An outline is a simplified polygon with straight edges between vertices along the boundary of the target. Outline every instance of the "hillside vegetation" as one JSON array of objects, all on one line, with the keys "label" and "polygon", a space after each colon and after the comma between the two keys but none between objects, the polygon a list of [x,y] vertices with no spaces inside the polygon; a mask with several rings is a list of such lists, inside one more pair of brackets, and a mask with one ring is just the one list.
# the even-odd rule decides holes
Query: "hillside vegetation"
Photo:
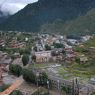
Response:
[{"label": "hillside vegetation", "polygon": [[56,20],[54,23],[50,24],[46,24],[42,26],[41,31],[42,32],[48,32],[46,33],[51,32],[56,32],[57,33],[58,32],[64,34],[81,34],[79,35],[91,34],[95,33],[95,9],[93,9],[89,11],[86,15],[77,17],[75,20],[67,21],[65,22],[61,20]]},{"label": "hillside vegetation", "polygon": [[95,27],[94,29],[95,17],[94,19],[95,13],[95,0],[40,0],[37,2],[32,4],[28,4],[25,8],[21,10],[17,13],[12,16],[11,16],[5,21],[1,24],[0,25],[0,30],[6,31],[10,30],[14,31],[37,32],[44,32],[57,33],[70,34],[76,33],[77,34],[89,34],[94,33]]}]

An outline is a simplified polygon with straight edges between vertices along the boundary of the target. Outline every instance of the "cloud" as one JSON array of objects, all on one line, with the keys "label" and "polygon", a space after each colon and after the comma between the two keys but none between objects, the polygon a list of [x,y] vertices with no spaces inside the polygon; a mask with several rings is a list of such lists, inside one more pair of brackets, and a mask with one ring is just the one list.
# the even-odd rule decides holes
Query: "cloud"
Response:
[{"label": "cloud", "polygon": [[39,0],[5,0],[6,2],[11,3],[32,3],[37,1]]},{"label": "cloud", "polygon": [[[11,14],[13,14],[19,11],[20,10],[25,7],[28,3],[32,3],[38,1],[38,0],[5,0],[6,2],[3,2],[3,0],[2,0],[2,2],[0,1],[0,4],[2,4],[2,6],[1,6],[1,11],[5,12],[5,13],[7,12]],[[3,2],[3,3],[2,2]]]},{"label": "cloud", "polygon": [[8,13],[13,14],[17,12],[21,9],[25,7],[27,5],[23,4],[19,4],[11,3],[7,3],[2,6],[1,11],[6,12],[10,12]]}]

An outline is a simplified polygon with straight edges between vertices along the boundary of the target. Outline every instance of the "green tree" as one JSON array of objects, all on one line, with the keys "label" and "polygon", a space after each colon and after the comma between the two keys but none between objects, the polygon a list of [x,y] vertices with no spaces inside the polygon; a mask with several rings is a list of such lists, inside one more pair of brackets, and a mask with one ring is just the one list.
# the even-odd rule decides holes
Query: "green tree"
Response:
[{"label": "green tree", "polygon": [[36,46],[32,49],[37,52],[37,48]]},{"label": "green tree", "polygon": [[22,49],[19,50],[20,55],[23,55],[24,54],[24,50]]},{"label": "green tree", "polygon": [[15,58],[15,57],[16,56],[12,55],[10,56],[13,61]]},{"label": "green tree", "polygon": [[25,49],[24,53],[25,51],[25,54],[30,54],[30,50],[31,52],[30,48],[26,48],[28,49]]},{"label": "green tree", "polygon": [[15,90],[9,95],[23,95],[22,92],[18,91],[20,90]]},{"label": "green tree", "polygon": [[53,56],[57,56],[57,55],[56,51],[52,51],[51,54]]},{"label": "green tree", "polygon": [[34,55],[33,54],[32,59],[35,63],[36,61],[36,56]]},{"label": "green tree", "polygon": [[54,47],[57,48],[64,48],[64,45],[60,43],[53,43]]},{"label": "green tree", "polygon": [[29,60],[29,55],[23,55],[22,60],[23,66],[26,66],[28,64]]},{"label": "green tree", "polygon": [[[47,86],[47,81],[50,81],[48,78],[47,74],[44,72],[40,73],[39,76],[36,76],[36,75],[32,70],[28,69],[23,69],[22,73],[23,77],[23,78],[26,82],[30,82],[34,84],[37,84],[37,80],[39,85],[43,86]],[[51,85],[51,82],[50,83]]]},{"label": "green tree", "polygon": [[64,50],[62,50],[62,54],[65,55],[66,55],[66,51]]},{"label": "green tree", "polygon": [[46,44],[45,46],[45,50],[51,50],[51,47],[50,46]]},{"label": "green tree", "polygon": [[7,89],[10,85],[7,85],[3,84],[3,86],[0,86],[0,92],[2,92]]},{"label": "green tree", "polygon": [[30,54],[30,49],[20,49],[19,51],[20,55],[26,54]]},{"label": "green tree", "polygon": [[75,59],[76,63],[80,64],[80,58],[77,58]]},{"label": "green tree", "polygon": [[22,73],[23,77],[24,80],[28,82],[31,82],[35,84],[36,82],[36,76],[33,72],[32,70],[28,69],[23,69]]},{"label": "green tree", "polygon": [[22,71],[22,67],[19,65],[14,64],[10,64],[9,67],[10,72],[15,75],[19,77],[20,76]]},{"label": "green tree", "polygon": [[46,86],[47,84],[48,77],[46,73],[45,72],[41,72],[43,73],[40,73],[39,78],[39,85]]},{"label": "green tree", "polygon": [[66,94],[70,94],[72,89],[70,88],[72,87],[63,85],[62,88],[62,92],[63,90]]}]

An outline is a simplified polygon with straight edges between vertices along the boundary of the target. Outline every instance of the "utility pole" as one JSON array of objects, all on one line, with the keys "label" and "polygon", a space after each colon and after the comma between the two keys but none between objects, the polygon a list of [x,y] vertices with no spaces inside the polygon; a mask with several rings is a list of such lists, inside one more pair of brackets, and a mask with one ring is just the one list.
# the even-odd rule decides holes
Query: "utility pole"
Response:
[{"label": "utility pole", "polygon": [[37,71],[36,77],[37,83],[38,93],[37,94],[39,95],[39,73]]},{"label": "utility pole", "polygon": [[75,82],[76,80],[76,85],[77,93],[75,94],[79,95],[79,85],[77,77],[76,79]]},{"label": "utility pole", "polygon": [[72,84],[72,95],[76,95],[75,94],[74,92],[76,91],[74,91],[75,89],[75,84],[73,79]]},{"label": "utility pole", "polygon": [[79,95],[79,84],[77,78],[73,80],[72,85],[72,95]]},{"label": "utility pole", "polygon": [[58,85],[58,89],[59,95],[61,94],[60,87],[60,82],[61,81],[57,80]]},{"label": "utility pole", "polygon": [[87,87],[87,95],[89,95],[90,91],[89,87]]},{"label": "utility pole", "polygon": [[47,79],[47,82],[48,94],[49,95],[49,81]]}]

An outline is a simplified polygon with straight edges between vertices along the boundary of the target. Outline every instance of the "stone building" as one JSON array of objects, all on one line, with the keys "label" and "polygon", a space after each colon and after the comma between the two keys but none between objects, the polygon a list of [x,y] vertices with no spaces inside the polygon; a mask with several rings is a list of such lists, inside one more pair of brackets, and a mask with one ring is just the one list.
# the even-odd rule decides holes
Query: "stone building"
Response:
[{"label": "stone building", "polygon": [[35,52],[34,54],[36,57],[36,62],[39,63],[49,62],[49,61],[51,57],[51,51],[43,51],[39,52]]}]

